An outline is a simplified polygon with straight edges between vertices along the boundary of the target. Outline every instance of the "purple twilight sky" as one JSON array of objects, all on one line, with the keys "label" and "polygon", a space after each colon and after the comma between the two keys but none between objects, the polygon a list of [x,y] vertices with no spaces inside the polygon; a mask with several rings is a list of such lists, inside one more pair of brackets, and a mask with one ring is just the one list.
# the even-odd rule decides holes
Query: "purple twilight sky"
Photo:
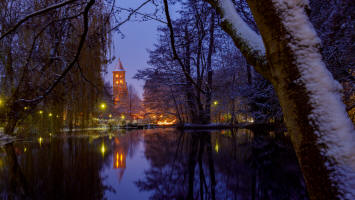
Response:
[{"label": "purple twilight sky", "polygon": [[[140,18],[133,16],[130,21],[127,22],[120,27],[121,34],[114,32],[113,35],[113,49],[112,53],[116,58],[113,63],[108,66],[108,72],[105,76],[105,80],[112,84],[112,72],[117,64],[118,62],[118,58],[120,58],[126,71],[126,80],[128,85],[132,84],[136,89],[142,98],[144,81],[139,81],[133,78],[138,69],[143,69],[148,67],[147,63],[149,56],[147,49],[152,49],[153,45],[156,41],[158,36],[157,27],[164,24],[153,20],[145,21],[140,20]],[[123,1],[116,1],[116,6],[124,8],[132,8],[134,9],[144,2],[144,0],[127,0]],[[138,11],[144,13],[150,13],[154,12],[154,6],[151,4],[147,4]],[[118,21],[123,21],[126,17],[127,12],[123,11],[118,15],[122,18]]]}]

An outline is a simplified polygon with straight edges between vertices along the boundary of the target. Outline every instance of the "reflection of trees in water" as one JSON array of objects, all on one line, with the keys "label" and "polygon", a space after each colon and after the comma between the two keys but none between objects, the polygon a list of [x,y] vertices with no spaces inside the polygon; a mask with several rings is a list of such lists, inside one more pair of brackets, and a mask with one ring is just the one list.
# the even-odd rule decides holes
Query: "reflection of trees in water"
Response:
[{"label": "reflection of trees in water", "polygon": [[56,138],[54,137],[40,145],[37,143],[21,143],[6,146],[6,151],[8,163],[4,167],[0,173],[1,178],[0,183],[0,197],[12,199],[22,199],[26,196],[31,199],[103,199],[105,190],[111,189],[103,184],[102,178],[100,175],[100,171],[105,165],[109,165],[109,158],[110,154],[108,148],[106,154],[100,153],[100,146],[103,142],[108,144],[107,138],[100,138],[90,142],[88,138],[77,138],[69,137],[65,139]]},{"label": "reflection of trees in water", "polygon": [[145,135],[145,154],[147,158],[151,163],[151,168],[145,173],[145,177],[136,183],[140,190],[153,191],[152,199],[307,199],[305,190],[305,186],[292,148],[287,138],[283,137],[274,138],[269,135],[257,136],[250,132],[238,131],[238,133],[232,132],[216,133],[200,132],[178,133],[154,133]]}]

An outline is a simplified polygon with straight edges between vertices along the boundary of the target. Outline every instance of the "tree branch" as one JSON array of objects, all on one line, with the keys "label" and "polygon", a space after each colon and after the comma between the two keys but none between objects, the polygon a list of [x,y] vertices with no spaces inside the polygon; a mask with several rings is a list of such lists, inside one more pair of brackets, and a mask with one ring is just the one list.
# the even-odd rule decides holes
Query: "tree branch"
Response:
[{"label": "tree branch", "polygon": [[[153,20],[166,24],[168,23],[160,19],[155,17],[151,17],[150,15],[136,11],[135,13],[144,17],[146,17],[152,20]],[[119,9],[126,11],[131,12],[132,10],[124,8],[119,7]]]},{"label": "tree branch", "polygon": [[262,37],[249,27],[249,26],[240,16],[235,9],[235,6],[232,0],[204,0],[207,2],[215,9],[222,19],[221,26],[224,31],[230,35],[233,40],[235,44],[239,49],[247,60],[248,64],[249,64],[255,67],[255,69],[265,77],[270,80],[271,75],[268,69],[268,64],[266,56],[266,52],[262,38]]},{"label": "tree branch", "polygon": [[170,32],[170,37],[171,45],[173,53],[173,60],[177,60],[182,69],[184,74],[189,81],[202,93],[205,94],[206,92],[200,87],[197,84],[190,75],[187,71],[186,68],[181,59],[178,55],[176,50],[175,43],[175,38],[171,20],[169,12],[168,4],[167,0],[164,0],[164,5],[167,22],[168,27]]},{"label": "tree branch", "polygon": [[109,33],[114,30],[121,26],[123,24],[130,20],[133,15],[140,9],[145,6],[145,5],[151,1],[152,0],[148,0],[144,2],[140,5],[140,6],[133,10],[131,12],[126,19],[114,27],[110,30],[107,32]]},{"label": "tree branch", "polygon": [[50,6],[40,10],[34,12],[28,15],[21,20],[14,26],[4,34],[0,37],[0,41],[1,40],[8,35],[16,30],[18,27],[29,19],[36,16],[40,15],[49,11],[55,9],[59,8],[71,3],[75,2],[77,0],[70,0]]},{"label": "tree branch", "polygon": [[88,31],[88,13],[90,9],[95,2],[95,0],[90,0],[88,4],[86,5],[83,16],[84,26],[84,30],[81,36],[78,48],[74,58],[72,61],[66,68],[62,73],[55,81],[45,92],[43,95],[31,100],[20,99],[19,101],[25,102],[28,103],[32,103],[39,102],[51,93],[54,89],[59,83],[73,67],[78,60],[82,49],[85,42]]}]

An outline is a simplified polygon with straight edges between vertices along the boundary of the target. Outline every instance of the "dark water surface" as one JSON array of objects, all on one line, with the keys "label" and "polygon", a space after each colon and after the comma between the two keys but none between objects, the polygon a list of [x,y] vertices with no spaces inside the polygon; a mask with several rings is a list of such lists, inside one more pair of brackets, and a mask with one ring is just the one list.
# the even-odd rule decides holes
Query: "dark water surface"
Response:
[{"label": "dark water surface", "polygon": [[288,138],[284,136],[277,136],[273,133],[259,135],[245,129],[240,129],[236,131],[225,130],[212,132],[187,132],[183,133],[172,129],[141,130],[108,132],[88,132],[54,135],[47,135],[32,137],[1,148],[0,153],[0,199],[122,199],[133,200],[156,199],[236,199],[240,200],[295,199],[307,199],[304,181],[291,145]]}]

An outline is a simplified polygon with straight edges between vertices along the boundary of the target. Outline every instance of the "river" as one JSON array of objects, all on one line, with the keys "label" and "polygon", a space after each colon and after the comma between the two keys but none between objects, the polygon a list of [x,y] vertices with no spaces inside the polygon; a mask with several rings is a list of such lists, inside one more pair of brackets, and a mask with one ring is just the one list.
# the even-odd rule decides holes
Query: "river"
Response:
[{"label": "river", "polygon": [[283,134],[267,133],[255,133],[247,129],[208,131],[187,131],[183,132],[172,129],[148,129],[146,130],[119,130],[111,132],[100,131],[92,131],[28,136],[21,140],[5,146],[0,149],[0,199],[125,199],[129,200],[160,199],[231,199],[235,200],[308,199],[305,184],[293,149],[288,137]]}]

